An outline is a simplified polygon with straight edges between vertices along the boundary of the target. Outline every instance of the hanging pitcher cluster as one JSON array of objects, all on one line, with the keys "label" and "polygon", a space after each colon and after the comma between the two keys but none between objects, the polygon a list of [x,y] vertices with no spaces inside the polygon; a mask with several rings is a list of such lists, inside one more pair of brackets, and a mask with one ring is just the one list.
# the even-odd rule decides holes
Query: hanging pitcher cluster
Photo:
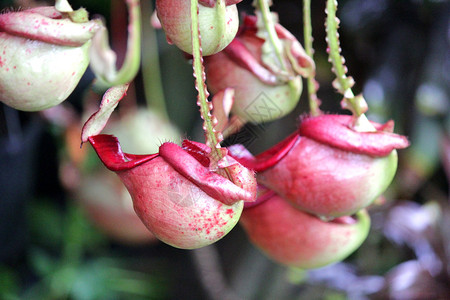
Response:
[{"label": "hanging pitcher cluster", "polygon": [[264,192],[253,205],[245,209],[242,219],[242,224],[248,233],[251,240],[266,253],[281,263],[302,268],[320,267],[343,259],[359,247],[368,234],[370,223],[369,217],[364,209],[385,191],[394,177],[397,166],[397,150],[409,146],[405,137],[392,133],[392,123],[383,125],[372,123],[378,130],[374,132],[357,132],[350,128],[352,117],[341,115],[322,115],[315,117],[307,117],[303,118],[297,131],[272,148],[256,156],[252,156],[241,144],[230,147],[231,154],[245,166],[257,172],[257,181]]},{"label": "hanging pitcher cluster", "polygon": [[[242,145],[235,145],[227,149],[221,148],[225,156],[216,165],[210,147],[185,140],[181,147],[170,143],[163,143],[158,154],[147,156],[134,156],[122,153],[117,141],[111,136],[94,136],[89,139],[108,168],[117,172],[132,195],[136,212],[149,229],[160,239],[176,247],[194,248],[209,244],[223,237],[240,220],[251,241],[271,258],[283,264],[303,268],[315,268],[343,259],[360,246],[369,232],[370,218],[365,209],[387,189],[395,174],[397,163],[396,149],[407,148],[408,142],[405,137],[392,133],[393,123],[382,124],[372,123],[376,131],[360,132],[354,129],[352,116],[321,114],[323,115],[302,117],[298,130],[274,147],[256,156],[251,155]],[[315,64],[292,34],[275,22],[274,31],[281,46],[281,65],[275,63],[267,54],[268,44],[272,42],[260,16],[244,16],[242,25],[237,34],[221,52],[214,29],[234,26],[235,17],[226,17],[230,22],[221,27],[217,19],[209,21],[201,12],[219,8],[218,2],[199,2],[199,29],[205,61],[207,86],[215,96],[213,114],[221,130],[226,129],[232,119],[238,119],[241,124],[267,122],[283,117],[296,107],[302,90],[301,76],[307,77],[315,74]],[[158,0],[157,13],[168,40],[187,52],[192,54],[191,33],[185,29],[192,25],[188,1],[177,2],[177,10],[173,1]],[[254,119],[249,111],[261,92],[275,103],[280,113]],[[235,3],[220,3],[230,10]],[[256,185],[258,190],[255,202]]]},{"label": "hanging pitcher cluster", "polygon": [[[111,114],[129,87],[121,79],[134,77],[139,59],[139,30],[131,31],[130,57],[121,71],[115,71],[115,57],[96,33],[105,31],[101,22],[50,7],[0,14],[0,101],[18,109],[32,111],[41,110],[59,104],[72,92],[91,61],[93,69],[100,81],[114,87],[106,92],[99,109],[86,123],[82,132],[83,143],[89,141],[106,167],[117,174],[131,195],[135,212],[147,228],[161,241],[178,248],[193,249],[211,244],[222,238],[240,221],[252,242],[271,258],[282,264],[303,268],[320,267],[343,259],[360,246],[369,232],[370,220],[366,208],[386,190],[393,179],[397,168],[397,150],[409,146],[406,137],[393,133],[393,122],[382,124],[367,121],[366,131],[354,125],[356,116],[329,114],[306,115],[300,119],[298,129],[277,145],[254,157],[243,145],[233,145],[227,149],[220,146],[223,132],[234,132],[246,123],[264,123],[287,116],[297,106],[302,90],[302,77],[315,77],[315,64],[296,38],[269,12],[269,0],[255,0],[256,16],[244,15],[240,26],[237,5],[241,0],[156,0],[156,14],[169,42],[194,57],[194,71],[205,132],[206,143],[185,140],[178,144],[171,142],[163,142],[156,154],[125,154],[115,136],[100,134]],[[138,28],[139,0],[126,0],[135,22],[130,28]],[[274,113],[258,114],[258,109],[267,98],[276,108]],[[207,87],[215,97],[210,102],[206,99],[209,95],[204,85],[205,77]],[[88,54],[94,40],[97,50]]]}]

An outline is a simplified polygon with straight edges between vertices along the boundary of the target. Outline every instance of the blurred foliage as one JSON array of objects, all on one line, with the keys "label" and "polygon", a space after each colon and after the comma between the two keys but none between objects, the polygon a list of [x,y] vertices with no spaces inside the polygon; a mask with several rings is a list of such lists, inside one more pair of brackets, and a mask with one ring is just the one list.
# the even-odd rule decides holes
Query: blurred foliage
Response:
[{"label": "blurred foliage", "polygon": [[28,204],[28,218],[31,242],[28,250],[26,259],[30,266],[34,279],[27,283],[25,291],[19,292],[20,281],[23,275],[10,267],[1,267],[0,272],[2,285],[0,292],[0,299],[148,299],[165,299],[168,293],[166,276],[163,270],[153,269],[149,272],[143,272],[139,270],[130,268],[130,259],[114,256],[110,249],[105,236],[92,226],[79,206],[71,204],[63,208],[55,206],[51,201],[43,199],[35,199]]}]

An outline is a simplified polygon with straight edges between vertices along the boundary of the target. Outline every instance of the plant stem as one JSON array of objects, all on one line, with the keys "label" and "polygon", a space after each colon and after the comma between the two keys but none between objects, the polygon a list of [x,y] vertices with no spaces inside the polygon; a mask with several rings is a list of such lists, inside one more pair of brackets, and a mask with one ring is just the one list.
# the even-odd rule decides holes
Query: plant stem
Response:
[{"label": "plant stem", "polygon": [[274,22],[273,22],[269,6],[269,0],[257,0],[257,4],[263,20],[264,25],[269,37],[270,42],[275,52],[277,58],[279,62],[280,68],[285,71],[289,70],[286,65],[285,61],[283,57],[283,48],[281,43],[276,32]]},{"label": "plant stem", "polygon": [[[305,51],[307,55],[313,59],[314,50],[313,47],[312,24],[311,19],[311,0],[303,0],[303,2],[304,38]],[[320,115],[321,113],[319,106],[320,106],[320,101],[317,97],[317,93],[316,82],[314,77],[315,73],[307,76],[307,83],[309,106],[311,115],[316,116]]]},{"label": "plant stem", "polygon": [[345,60],[340,54],[341,50],[339,42],[339,35],[337,31],[339,20],[336,16],[337,6],[337,0],[327,0],[326,11],[327,15],[326,20],[326,32],[327,34],[326,39],[328,46],[329,56],[329,60],[332,64],[332,70],[335,74],[336,78],[332,85],[344,96],[344,98],[341,103],[342,107],[351,110],[355,118],[353,126],[354,129],[360,131],[376,131],[372,125],[367,119],[364,113],[367,109],[367,105],[363,97],[354,95],[352,89],[354,82],[352,78],[346,76],[347,70],[344,64]]},{"label": "plant stem", "polygon": [[[226,32],[227,23],[226,16],[226,0],[216,0],[215,11],[214,17],[217,21],[217,28],[219,33],[225,34]],[[217,39],[216,43],[220,43],[221,37],[221,35],[217,35],[218,39]]]},{"label": "plant stem", "polygon": [[129,82],[135,77],[140,65],[141,47],[141,19],[140,0],[126,0],[129,16],[130,23],[128,26],[128,33],[127,50],[124,62],[121,68],[116,75],[116,79],[113,85],[117,85]]},{"label": "plant stem", "polygon": [[[143,26],[143,37],[142,46],[145,50],[142,54],[142,70],[144,85],[144,90],[147,103],[147,108],[157,111],[164,118],[168,119],[167,107],[166,107],[159,62],[158,43],[155,29],[151,26]],[[153,9],[151,1],[144,1],[142,4],[142,14],[144,20],[150,20]]]},{"label": "plant stem", "polygon": [[[212,150],[213,154],[219,161],[223,156],[220,150],[220,141],[214,128],[211,114],[212,104],[207,99],[209,95],[205,83],[205,75],[202,56],[198,19],[198,0],[191,0],[191,25],[192,39],[193,61],[193,68],[196,88],[198,92],[198,99],[197,103],[200,108],[201,117],[204,121],[203,127],[205,134],[206,143]],[[219,2],[224,0],[218,0]],[[216,5],[220,5],[218,2]]]},{"label": "plant stem", "polygon": [[220,259],[218,251],[215,245],[210,245],[210,246],[197,249],[191,251],[193,261],[199,275],[203,287],[212,300],[222,300],[227,299],[242,300],[231,288],[227,282],[226,278],[220,263]]},{"label": "plant stem", "polygon": [[346,75],[347,70],[343,63],[346,60],[340,55],[341,50],[338,36],[337,28],[340,21],[336,16],[337,4],[337,0],[327,0],[327,4],[326,13],[327,13],[326,26],[327,37],[326,38],[328,46],[329,55],[329,59],[333,66],[333,71],[336,75],[336,79],[339,84],[338,91],[344,95],[351,92],[352,83]]},{"label": "plant stem", "polygon": [[[266,31],[268,35],[268,39],[278,61],[279,67],[283,72],[287,73],[291,72],[286,64],[284,57],[284,52],[283,45],[279,38],[275,28],[275,24],[274,24],[269,5],[271,2],[271,0],[255,0],[256,6],[261,14],[262,20]],[[292,91],[295,89],[295,81],[292,79],[288,79],[287,83]]]}]

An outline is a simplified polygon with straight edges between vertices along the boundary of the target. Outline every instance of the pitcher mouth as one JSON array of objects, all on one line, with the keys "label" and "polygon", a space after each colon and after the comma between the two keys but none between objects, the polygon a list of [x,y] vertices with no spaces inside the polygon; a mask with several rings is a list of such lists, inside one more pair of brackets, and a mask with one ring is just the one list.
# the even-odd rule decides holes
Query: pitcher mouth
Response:
[{"label": "pitcher mouth", "polygon": [[88,137],[88,139],[102,162],[109,170],[117,172],[126,171],[144,164],[154,159],[158,158],[162,159],[180,174],[194,184],[211,197],[227,205],[231,205],[239,201],[253,201],[255,198],[254,192],[242,188],[232,182],[224,177],[209,170],[207,166],[209,162],[204,154],[206,148],[202,148],[201,144],[186,140],[183,143],[185,150],[176,144],[168,142],[161,145],[158,153],[146,155],[137,155],[124,153],[117,138],[112,135],[101,134]]},{"label": "pitcher mouth", "polygon": [[255,156],[254,156],[249,152],[241,145],[238,144],[228,147],[231,156],[244,166],[256,172],[262,172],[274,166],[288,154],[290,150],[294,147],[298,140],[299,136],[297,132],[295,132],[271,148]]},{"label": "pitcher mouth", "polygon": [[0,31],[15,36],[51,44],[63,46],[80,47],[90,40],[100,28],[100,23],[95,20],[82,23],[76,23],[67,18],[63,18],[62,14],[53,7],[43,7],[20,11],[2,14],[0,16]]},{"label": "pitcher mouth", "polygon": [[349,125],[352,121],[352,116],[345,115],[324,114],[316,117],[308,116],[301,118],[301,122],[298,131],[299,135],[309,138],[323,144],[343,150],[359,154],[368,155],[374,157],[383,157],[389,155],[393,150],[405,148],[409,146],[409,142],[406,137],[390,132],[393,128],[392,122],[381,124],[375,122],[371,122],[377,131],[369,132],[360,132],[352,129]]}]

